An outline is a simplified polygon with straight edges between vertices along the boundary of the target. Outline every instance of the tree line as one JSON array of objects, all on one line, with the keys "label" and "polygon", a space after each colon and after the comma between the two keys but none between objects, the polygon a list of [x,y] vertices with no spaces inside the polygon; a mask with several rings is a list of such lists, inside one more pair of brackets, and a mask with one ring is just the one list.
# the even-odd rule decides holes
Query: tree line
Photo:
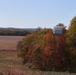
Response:
[{"label": "tree line", "polygon": [[10,28],[0,28],[0,36],[24,36],[31,33],[31,30],[22,29]]},{"label": "tree line", "polygon": [[[76,17],[75,17],[71,20],[69,28],[66,30],[65,30],[63,35],[61,36],[56,36],[53,34],[53,30],[51,29],[45,29],[41,30],[39,29],[35,32],[26,36],[25,37],[23,40],[18,42],[17,48],[19,52],[18,55],[23,58],[23,62],[24,64],[27,63],[31,63],[31,66],[28,67],[42,70],[49,70],[64,71],[76,72]],[[57,26],[61,26],[63,25],[59,23]],[[58,42],[58,47],[57,45]]]}]

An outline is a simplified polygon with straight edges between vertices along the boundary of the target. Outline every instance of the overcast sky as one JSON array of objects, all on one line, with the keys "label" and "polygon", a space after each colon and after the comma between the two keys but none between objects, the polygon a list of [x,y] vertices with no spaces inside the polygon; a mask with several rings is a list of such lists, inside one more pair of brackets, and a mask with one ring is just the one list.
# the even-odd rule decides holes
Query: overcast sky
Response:
[{"label": "overcast sky", "polygon": [[76,17],[76,0],[0,0],[0,27],[9,27],[24,28],[35,28],[40,27],[44,28],[44,27],[48,28],[52,28],[59,23],[63,23],[65,26],[69,26],[71,20],[75,15]]}]

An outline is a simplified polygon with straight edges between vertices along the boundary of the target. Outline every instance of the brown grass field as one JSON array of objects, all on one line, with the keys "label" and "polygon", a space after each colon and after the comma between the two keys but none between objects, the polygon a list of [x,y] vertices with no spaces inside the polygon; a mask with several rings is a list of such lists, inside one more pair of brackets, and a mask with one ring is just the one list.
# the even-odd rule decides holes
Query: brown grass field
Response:
[{"label": "brown grass field", "polygon": [[18,42],[18,41],[22,40],[23,36],[0,36],[0,49],[9,50],[16,50],[16,46]]},{"label": "brown grass field", "polygon": [[62,72],[47,71],[45,71],[33,70],[29,69],[28,64],[23,65],[25,64],[22,64],[22,59],[17,56],[18,54],[17,49],[16,51],[16,46],[18,41],[22,40],[23,37],[21,36],[0,36],[0,75],[76,75],[76,73]]}]

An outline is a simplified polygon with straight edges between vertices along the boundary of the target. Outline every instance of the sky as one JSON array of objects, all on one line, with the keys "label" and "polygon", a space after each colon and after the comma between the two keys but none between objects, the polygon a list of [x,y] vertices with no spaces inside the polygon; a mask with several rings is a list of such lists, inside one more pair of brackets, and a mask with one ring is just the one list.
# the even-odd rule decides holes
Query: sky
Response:
[{"label": "sky", "polygon": [[3,28],[8,27],[23,28],[39,28],[37,27],[46,28],[52,28],[58,24],[58,23],[62,23],[66,26],[68,27],[70,24],[70,22],[75,15],[76,17],[76,0],[0,0],[0,27],[5,27]]}]

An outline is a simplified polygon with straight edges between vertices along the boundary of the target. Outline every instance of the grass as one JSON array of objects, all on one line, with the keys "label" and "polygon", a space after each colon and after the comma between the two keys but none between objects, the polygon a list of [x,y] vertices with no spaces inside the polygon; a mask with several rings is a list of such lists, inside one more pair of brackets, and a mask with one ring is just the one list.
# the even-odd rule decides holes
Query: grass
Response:
[{"label": "grass", "polygon": [[13,51],[9,50],[11,51],[7,50],[9,51],[0,51],[0,73],[3,73],[5,75],[11,75],[11,73],[14,73],[14,75],[20,74],[21,75],[76,75],[75,73],[63,72],[55,72],[51,71],[53,72],[49,71],[45,71],[33,70],[29,69],[28,64],[23,65],[22,63],[22,59],[18,57],[17,56],[17,51]]},{"label": "grass", "polygon": [[[26,64],[25,65],[22,63],[22,59],[17,56],[18,53],[17,51],[16,48],[15,48],[16,46],[15,45],[17,45],[17,42],[22,39],[23,37],[20,37],[18,36],[16,37],[15,35],[13,38],[12,36],[10,37],[10,36],[3,36],[2,37],[0,36],[0,40],[1,42],[0,42],[0,48],[1,50],[0,50],[0,75],[76,75],[76,73],[69,73],[69,72],[53,72],[53,71],[39,71],[39,70],[31,70],[31,69],[29,69],[28,64]],[[4,45],[3,48],[1,46],[2,43],[4,43]],[[5,45],[8,45],[9,46],[7,49]],[[15,47],[12,49],[12,47]],[[9,41],[8,43],[7,41]],[[11,42],[13,42],[12,44]],[[11,47],[10,49],[9,47]],[[2,49],[4,49],[3,51]],[[15,45],[14,45],[15,42]],[[9,46],[10,43],[10,46]],[[3,39],[4,39],[4,40]],[[1,40],[2,40],[2,41]],[[5,41],[4,41],[5,40]],[[3,42],[2,41],[3,41]],[[6,42],[7,42],[7,43]],[[13,45],[13,46],[12,45]],[[12,46],[12,47],[11,47]],[[14,49],[14,50],[13,50]]]},{"label": "grass", "polygon": [[63,72],[57,72],[45,71],[33,70],[29,69],[28,65],[27,64],[23,65],[22,63],[22,59],[18,57],[17,56],[17,51],[13,51],[9,50],[11,51],[0,51],[0,73],[4,73],[2,74],[7,75],[10,73],[10,74],[13,73],[16,75],[18,74],[23,75],[21,74],[26,75],[75,75],[75,73]]}]

